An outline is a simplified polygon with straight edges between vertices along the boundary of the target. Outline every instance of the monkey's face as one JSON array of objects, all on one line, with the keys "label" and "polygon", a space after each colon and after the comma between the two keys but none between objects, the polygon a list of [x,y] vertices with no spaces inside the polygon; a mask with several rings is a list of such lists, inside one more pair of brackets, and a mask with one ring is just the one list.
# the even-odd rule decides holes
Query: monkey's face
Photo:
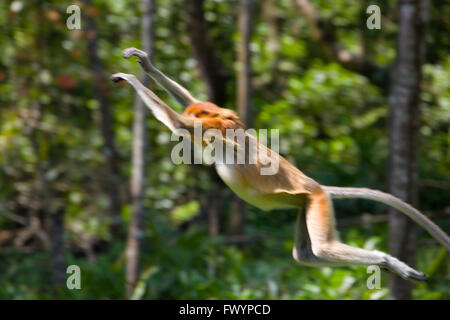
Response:
[{"label": "monkey's face", "polygon": [[183,115],[193,117],[200,120],[202,123],[203,130],[212,129],[217,129],[223,132],[227,129],[240,129],[244,128],[244,126],[235,112],[229,109],[221,108],[214,104],[210,102],[200,102],[189,105],[184,111]]}]

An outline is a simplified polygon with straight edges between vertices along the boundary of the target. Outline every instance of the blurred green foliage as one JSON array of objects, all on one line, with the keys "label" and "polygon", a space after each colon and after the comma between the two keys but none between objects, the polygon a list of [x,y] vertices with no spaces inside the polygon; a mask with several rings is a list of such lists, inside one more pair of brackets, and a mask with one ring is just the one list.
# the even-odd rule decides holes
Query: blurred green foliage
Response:
[{"label": "blurred green foliage", "polygon": [[[124,297],[124,239],[111,239],[108,228],[108,199],[105,193],[105,170],[98,105],[92,94],[93,77],[87,61],[85,31],[69,31],[65,25],[67,1],[0,1],[0,216],[0,230],[15,230],[22,226],[16,215],[42,214],[42,203],[49,207],[63,203],[65,207],[66,242],[71,244],[66,254],[67,264],[78,264],[82,271],[82,289],[55,293],[51,286],[50,252],[44,247],[27,253],[11,245],[0,247],[0,298],[27,299],[48,299],[56,297],[75,299],[119,299]],[[151,116],[147,122],[148,150],[145,198],[146,218],[142,277],[133,298],[157,299],[178,298],[194,299],[384,299],[388,293],[384,274],[381,291],[366,288],[367,273],[364,267],[332,268],[309,268],[297,265],[291,257],[295,211],[263,212],[250,207],[247,226],[249,235],[266,234],[264,240],[250,243],[242,248],[223,244],[223,237],[211,239],[202,225],[181,229],[180,224],[198,213],[199,203],[196,197],[211,186],[206,173],[184,165],[174,165],[170,160],[171,143],[168,131]],[[327,60],[318,45],[309,37],[307,27],[290,0],[275,1],[274,13],[277,17],[279,50],[270,45],[269,27],[257,5],[252,42],[255,128],[280,128],[280,151],[304,172],[324,185],[361,186],[385,189],[388,145],[388,107],[386,94],[363,77]],[[450,8],[442,2],[433,3],[427,35],[427,62],[424,68],[419,170],[421,179],[445,184],[448,190],[424,183],[420,188],[420,209],[425,212],[439,212],[449,206],[448,185],[450,181],[450,53]],[[205,88],[200,79],[186,30],[185,5],[183,0],[156,0],[154,61],[164,72],[183,84],[197,97],[206,99]],[[140,73],[138,63],[122,59],[121,50],[131,46],[140,47],[140,23],[139,0],[95,1],[99,54],[107,75],[117,72]],[[227,89],[229,108],[234,108],[238,1],[206,0],[205,7],[210,36],[230,78]],[[122,191],[126,199],[122,211],[124,221],[129,222],[130,211],[128,191],[130,164],[134,91],[107,83],[123,179]],[[417,269],[430,273],[432,280],[415,288],[414,297],[418,299],[450,299],[450,266],[448,255],[421,230],[417,252]],[[323,18],[334,22],[340,39],[351,51],[357,52],[362,28],[360,16],[366,2],[345,0],[331,1],[319,0],[314,2]],[[395,59],[395,1],[372,1],[381,6],[385,23],[382,30],[364,31],[370,58],[386,66]],[[357,246],[387,250],[387,225],[373,224],[366,226],[356,224],[341,230],[342,239]],[[362,212],[385,213],[385,207],[359,200],[336,201],[337,220],[361,216]],[[84,243],[107,242],[109,247],[89,260],[82,250]],[[153,83],[152,88],[174,108],[182,109]],[[42,178],[50,192],[47,199],[39,198]],[[438,222],[447,231],[450,226],[448,220]],[[229,208],[230,192],[226,191],[225,208]]]}]

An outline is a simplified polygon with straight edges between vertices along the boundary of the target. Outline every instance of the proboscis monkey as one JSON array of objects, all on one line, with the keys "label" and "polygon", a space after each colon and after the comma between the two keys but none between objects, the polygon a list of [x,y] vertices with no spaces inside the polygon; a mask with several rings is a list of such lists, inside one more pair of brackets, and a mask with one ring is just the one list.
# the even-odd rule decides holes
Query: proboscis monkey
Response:
[{"label": "proboscis monkey", "polygon": [[[378,201],[398,209],[424,228],[439,242],[450,251],[450,240],[446,233],[416,209],[396,197],[380,191],[362,188],[353,188],[322,186],[311,178],[308,177],[280,155],[257,142],[257,148],[268,152],[266,156],[270,161],[278,161],[278,171],[271,175],[262,175],[260,169],[263,165],[257,157],[256,163],[228,164],[216,163],[217,172],[226,184],[240,197],[249,203],[263,210],[269,210],[281,208],[300,208],[295,228],[295,242],[292,252],[294,259],[302,264],[310,266],[340,266],[353,264],[366,265],[376,265],[395,273],[405,279],[416,281],[425,281],[428,277],[423,273],[415,270],[391,255],[378,251],[365,250],[339,242],[331,198],[363,198]],[[146,53],[135,48],[128,48],[123,53],[125,58],[137,56],[144,71],[148,74],[186,108],[183,114],[178,114],[157,97],[152,91],[142,85],[134,75],[119,73],[112,75],[112,81],[126,80],[136,91],[140,97],[153,113],[155,117],[175,133],[182,129],[191,134],[196,124],[201,123],[203,130],[213,128],[225,133],[225,129],[243,129],[243,125],[233,110],[221,108],[211,103],[197,100],[187,90],[154,67]],[[247,135],[248,140],[255,141],[252,136]],[[227,140],[224,135],[225,143],[235,143]],[[244,152],[248,153],[248,148],[241,148]],[[247,161],[250,156],[246,154]]]}]

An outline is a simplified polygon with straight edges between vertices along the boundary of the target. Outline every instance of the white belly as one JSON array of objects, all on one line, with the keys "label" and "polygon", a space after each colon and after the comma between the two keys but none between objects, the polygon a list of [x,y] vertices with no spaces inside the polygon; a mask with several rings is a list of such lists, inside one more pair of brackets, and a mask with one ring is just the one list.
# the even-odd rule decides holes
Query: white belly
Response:
[{"label": "white belly", "polygon": [[276,201],[280,198],[272,195],[264,194],[253,188],[249,187],[242,183],[236,168],[233,164],[216,164],[216,169],[218,174],[227,186],[241,198],[247,202],[261,209],[266,211],[278,208],[278,209],[287,208],[292,208],[295,207],[284,202]]}]

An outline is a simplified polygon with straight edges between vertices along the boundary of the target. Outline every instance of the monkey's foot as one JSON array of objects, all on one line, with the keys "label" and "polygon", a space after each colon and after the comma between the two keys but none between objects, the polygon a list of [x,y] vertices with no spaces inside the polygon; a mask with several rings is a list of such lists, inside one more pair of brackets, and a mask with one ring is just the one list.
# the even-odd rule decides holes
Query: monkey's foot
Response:
[{"label": "monkey's foot", "polygon": [[427,281],[429,277],[425,274],[410,267],[404,263],[397,259],[393,257],[390,257],[387,262],[385,266],[385,268],[394,273],[407,280],[411,281],[415,281],[422,282]]}]

